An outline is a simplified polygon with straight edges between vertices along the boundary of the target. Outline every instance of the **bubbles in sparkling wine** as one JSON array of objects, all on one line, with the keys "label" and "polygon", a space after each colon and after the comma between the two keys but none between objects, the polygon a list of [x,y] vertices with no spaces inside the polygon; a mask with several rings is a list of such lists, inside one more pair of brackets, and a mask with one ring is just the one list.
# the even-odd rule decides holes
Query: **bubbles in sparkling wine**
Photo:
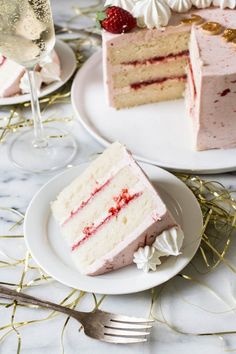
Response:
[{"label": "bubbles in sparkling wine", "polygon": [[1,11],[0,16],[0,53],[16,61],[21,64],[29,67],[34,65],[51,51],[55,43],[55,37],[52,17],[49,0],[0,0],[0,7]]}]

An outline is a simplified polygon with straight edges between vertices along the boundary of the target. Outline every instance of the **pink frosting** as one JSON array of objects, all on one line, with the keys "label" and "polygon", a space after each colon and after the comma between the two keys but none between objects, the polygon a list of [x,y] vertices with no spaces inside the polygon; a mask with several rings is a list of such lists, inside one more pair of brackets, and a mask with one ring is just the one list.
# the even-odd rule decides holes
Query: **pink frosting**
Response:
[{"label": "pink frosting", "polygon": [[[217,148],[230,148],[236,146],[236,53],[234,45],[223,40],[220,35],[213,36],[203,32],[201,28],[197,26],[192,29],[190,45],[190,56],[193,80],[188,80],[188,99],[190,99],[188,105],[193,123],[194,146],[197,150],[201,150]],[[236,10],[224,9],[205,9],[203,17],[209,20],[218,22],[225,27],[232,28],[236,28]],[[194,84],[197,95],[189,95]]]}]

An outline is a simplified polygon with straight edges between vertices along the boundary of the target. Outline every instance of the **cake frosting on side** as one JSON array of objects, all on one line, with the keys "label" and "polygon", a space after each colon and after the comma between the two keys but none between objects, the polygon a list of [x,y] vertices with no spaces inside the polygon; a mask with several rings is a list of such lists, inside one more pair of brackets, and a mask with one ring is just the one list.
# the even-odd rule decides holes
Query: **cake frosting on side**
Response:
[{"label": "cake frosting on side", "polygon": [[[222,39],[222,34],[216,35],[210,35],[204,32],[200,26],[193,26],[191,34],[190,45],[190,62],[189,75],[191,76],[188,81],[187,90],[186,103],[188,107],[188,111],[193,123],[194,141],[193,143],[196,150],[202,150],[218,148],[230,148],[236,146],[236,56],[236,49],[235,45]],[[201,13],[201,16],[208,21],[213,21],[219,23],[225,28],[236,28],[236,11],[228,9],[223,10],[215,8],[210,8]]]},{"label": "cake frosting on side", "polygon": [[114,143],[86,169],[84,173],[63,190],[52,204],[52,210],[55,218],[60,224],[62,235],[70,247],[72,256],[80,272],[84,274],[95,275],[102,274],[125,266],[132,263],[134,254],[139,248],[153,243],[159,234],[177,225],[161,198],[143,172],[123,145]]}]

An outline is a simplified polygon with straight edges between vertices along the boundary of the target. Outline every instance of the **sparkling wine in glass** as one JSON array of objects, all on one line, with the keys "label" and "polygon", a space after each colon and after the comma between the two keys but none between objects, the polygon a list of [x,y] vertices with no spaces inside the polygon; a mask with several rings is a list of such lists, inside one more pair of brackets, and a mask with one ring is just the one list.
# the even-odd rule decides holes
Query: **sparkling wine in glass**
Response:
[{"label": "sparkling wine in glass", "polygon": [[35,67],[44,61],[54,48],[55,42],[55,37],[54,28],[50,4],[49,0],[0,0],[0,53],[6,57],[24,66],[27,72],[29,80],[31,93],[31,104],[34,123],[34,131],[28,130],[21,133],[13,140],[9,148],[9,154],[10,158],[17,166],[29,171],[38,172],[45,172],[55,170],[67,165],[73,158],[76,152],[76,144],[72,136],[64,130],[53,127],[43,127],[34,73]]}]

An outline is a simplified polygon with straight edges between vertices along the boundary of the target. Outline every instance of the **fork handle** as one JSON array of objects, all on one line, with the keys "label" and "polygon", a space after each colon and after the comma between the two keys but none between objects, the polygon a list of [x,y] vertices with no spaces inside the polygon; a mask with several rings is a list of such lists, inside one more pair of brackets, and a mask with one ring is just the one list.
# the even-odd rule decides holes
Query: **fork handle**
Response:
[{"label": "fork handle", "polygon": [[66,314],[66,315],[74,317],[81,322],[86,314],[87,313],[76,311],[75,311],[66,307],[47,301],[42,300],[35,297],[12,290],[6,287],[0,286],[0,297],[6,299],[17,301],[17,303],[24,305],[33,305],[38,306],[49,309]]}]

